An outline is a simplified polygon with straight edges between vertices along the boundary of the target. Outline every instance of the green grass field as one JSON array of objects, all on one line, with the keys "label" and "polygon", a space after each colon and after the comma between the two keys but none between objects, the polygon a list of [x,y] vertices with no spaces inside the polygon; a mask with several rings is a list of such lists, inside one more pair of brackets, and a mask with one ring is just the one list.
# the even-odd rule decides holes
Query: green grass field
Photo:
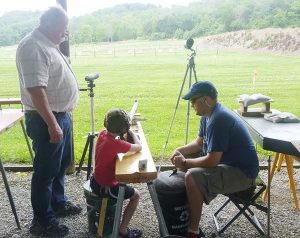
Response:
[{"label": "green grass field", "polygon": [[[81,87],[86,87],[85,76],[92,72],[99,72],[101,76],[96,80],[95,97],[95,127],[98,132],[103,126],[103,116],[112,107],[119,107],[129,111],[136,98],[139,102],[138,111],[142,117],[147,119],[142,125],[152,154],[155,159],[160,159],[166,142],[167,135],[186,68],[187,58],[187,52],[154,54],[147,52],[143,54],[124,54],[88,56],[71,56],[72,66]],[[300,117],[300,58],[295,56],[281,56],[277,55],[213,50],[208,51],[199,50],[195,60],[198,80],[211,80],[216,86],[219,92],[219,101],[229,108],[234,109],[239,107],[236,99],[239,94],[246,94],[261,93],[272,97],[274,102],[270,107],[283,111],[288,111]],[[0,156],[5,163],[30,163],[31,159],[27,150],[20,126],[15,126],[0,136]],[[80,159],[87,135],[90,130],[90,99],[87,92],[80,92],[81,97],[78,105],[74,113],[74,128],[75,156],[77,163]],[[15,47],[0,48],[0,97],[19,97],[18,79],[15,64],[14,57],[7,57],[9,51],[14,51]],[[165,157],[169,156],[173,149],[185,142],[185,134],[187,105],[184,101],[180,100],[175,120],[168,145]],[[191,109],[189,128],[189,141],[196,137],[199,124],[199,120]],[[150,47],[156,43],[146,42],[141,45]],[[87,46],[76,46],[76,49],[86,50]],[[256,78],[255,89],[253,85],[253,77],[255,71]],[[184,90],[184,94],[188,87],[188,78]]]}]

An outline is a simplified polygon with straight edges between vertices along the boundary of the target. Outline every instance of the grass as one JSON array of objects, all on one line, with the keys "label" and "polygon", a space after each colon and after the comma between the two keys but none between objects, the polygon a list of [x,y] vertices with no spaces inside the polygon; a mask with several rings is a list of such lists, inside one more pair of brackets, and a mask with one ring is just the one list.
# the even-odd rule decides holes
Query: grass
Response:
[{"label": "grass", "polygon": [[[81,56],[71,57],[72,66],[81,88],[87,86],[84,77],[92,72],[99,72],[101,76],[95,80],[95,127],[98,132],[103,126],[103,117],[108,110],[113,107],[119,107],[129,111],[135,99],[139,101],[138,111],[142,117],[147,119],[142,125],[152,154],[155,159],[160,159],[165,145],[168,132],[186,67],[186,52],[153,54],[148,52],[143,54],[117,54],[113,55]],[[238,95],[243,94],[261,93],[272,97],[275,102],[270,106],[279,110],[293,113],[299,117],[300,113],[300,71],[299,67],[300,61],[299,57],[217,50],[199,50],[195,60],[198,80],[211,80],[216,86],[219,92],[219,101],[229,108],[234,109],[239,107],[236,99]],[[4,162],[17,163],[30,163],[31,161],[20,126],[15,126],[0,136],[0,143],[1,147],[0,156]],[[80,92],[81,97],[73,116],[74,124],[75,158],[78,163],[80,159],[87,135],[90,130],[90,99],[87,92]],[[7,57],[7,51],[14,51],[16,47],[0,48],[0,97],[18,97],[19,91],[17,72],[15,66],[14,57]],[[182,145],[185,141],[185,135],[187,104],[181,99],[180,101],[165,155],[166,159],[178,145]],[[189,128],[189,141],[196,137],[199,124],[199,120],[191,109]],[[87,45],[79,46],[75,50],[86,50]],[[253,85],[253,77],[255,71],[256,78],[255,89]],[[152,46],[153,42],[143,43],[142,46]],[[188,84],[188,77],[183,92],[187,92]],[[259,153],[265,153],[260,148]],[[114,47],[119,47],[115,42]]]}]

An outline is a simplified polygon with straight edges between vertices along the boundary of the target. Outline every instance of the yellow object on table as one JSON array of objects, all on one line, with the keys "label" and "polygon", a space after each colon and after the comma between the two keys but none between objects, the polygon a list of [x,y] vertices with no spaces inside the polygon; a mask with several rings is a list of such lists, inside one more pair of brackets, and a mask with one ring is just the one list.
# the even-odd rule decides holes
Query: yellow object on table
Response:
[{"label": "yellow object on table", "polygon": [[[280,171],[282,164],[283,160],[287,161],[286,162],[287,170],[289,178],[289,185],[290,189],[293,194],[293,196],[295,204],[296,209],[299,210],[299,204],[296,191],[295,184],[293,176],[293,165],[294,159],[300,161],[300,158],[298,157],[280,153],[276,153],[275,156],[275,158],[272,164],[270,175],[270,180],[269,182],[271,183],[276,168],[277,166],[277,171]],[[263,199],[265,202],[267,197],[268,191],[268,185],[267,188],[264,193],[263,195]]]}]

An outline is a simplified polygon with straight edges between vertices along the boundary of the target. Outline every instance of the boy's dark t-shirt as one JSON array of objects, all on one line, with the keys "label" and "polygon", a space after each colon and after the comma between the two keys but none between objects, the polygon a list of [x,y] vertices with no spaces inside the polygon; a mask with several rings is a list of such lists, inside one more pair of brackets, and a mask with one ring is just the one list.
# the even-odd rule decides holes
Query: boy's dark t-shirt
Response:
[{"label": "boy's dark t-shirt", "polygon": [[119,153],[125,153],[130,150],[131,144],[117,137],[116,138],[110,133],[106,130],[102,130],[99,135],[96,145],[95,160],[95,165],[94,176],[98,184],[104,186],[117,186],[118,182],[115,175],[115,170],[117,155]]}]

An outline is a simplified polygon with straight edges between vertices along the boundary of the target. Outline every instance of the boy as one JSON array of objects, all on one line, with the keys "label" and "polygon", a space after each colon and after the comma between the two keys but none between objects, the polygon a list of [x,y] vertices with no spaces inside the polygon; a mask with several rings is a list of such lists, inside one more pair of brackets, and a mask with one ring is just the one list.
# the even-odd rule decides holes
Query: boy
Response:
[{"label": "boy", "polygon": [[[116,159],[118,153],[134,153],[140,151],[142,147],[135,134],[129,130],[130,126],[130,123],[128,115],[123,109],[112,109],[105,115],[104,124],[105,129],[100,132],[96,145],[95,162],[95,167],[93,176],[92,176],[90,185],[93,192],[99,195],[102,187],[109,187],[109,196],[115,199],[118,197],[119,184],[116,179],[115,172]],[[124,211],[123,218],[120,226],[119,237],[124,238],[137,238],[142,236],[142,230],[135,228],[128,228],[128,225],[138,205],[140,195],[137,190],[127,185],[125,186],[125,199],[129,199],[129,202]],[[132,138],[133,142],[132,144],[122,139],[127,135]]]}]

